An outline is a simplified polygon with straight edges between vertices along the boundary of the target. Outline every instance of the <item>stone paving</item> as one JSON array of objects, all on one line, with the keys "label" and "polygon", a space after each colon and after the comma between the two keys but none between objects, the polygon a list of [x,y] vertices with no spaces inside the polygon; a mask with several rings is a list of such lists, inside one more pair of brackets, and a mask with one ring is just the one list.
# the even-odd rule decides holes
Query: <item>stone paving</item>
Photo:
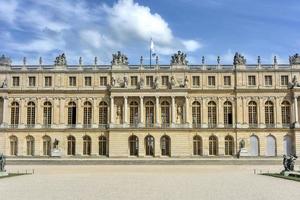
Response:
[{"label": "stone paving", "polygon": [[281,166],[277,165],[273,166],[251,166],[239,165],[233,166],[207,165],[169,166],[165,165],[145,166],[141,165],[137,166],[133,165],[99,165],[95,166],[91,165],[61,165],[57,166],[53,165],[49,166],[45,165],[32,166],[26,165],[11,165],[6,167],[10,171],[35,169],[35,174],[0,179],[0,199],[7,199],[11,200],[18,199],[36,199],[51,200],[55,199],[72,200],[82,199],[95,200],[93,199],[110,200],[122,199],[129,200],[142,199],[175,200],[212,199],[223,200],[234,199],[253,200],[275,200],[279,199],[292,200],[299,199],[300,195],[300,183],[276,178],[258,175],[253,174],[254,169],[265,171],[276,172],[281,170]]}]

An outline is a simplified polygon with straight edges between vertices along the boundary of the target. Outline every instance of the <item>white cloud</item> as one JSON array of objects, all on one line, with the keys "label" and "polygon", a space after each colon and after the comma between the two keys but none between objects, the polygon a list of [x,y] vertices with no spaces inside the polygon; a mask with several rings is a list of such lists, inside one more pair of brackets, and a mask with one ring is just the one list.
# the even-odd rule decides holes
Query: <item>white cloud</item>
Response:
[{"label": "white cloud", "polygon": [[182,42],[185,47],[187,51],[194,51],[202,47],[201,44],[198,44],[200,43],[194,40],[183,40]]},{"label": "white cloud", "polygon": [[0,21],[5,21],[3,22],[11,23],[11,25],[14,21],[16,16],[15,15],[18,5],[18,3],[14,0],[8,0],[4,1],[1,1],[0,8]]},{"label": "white cloud", "polygon": [[100,48],[101,46],[102,41],[102,37],[100,33],[94,30],[83,30],[85,31],[81,31],[80,34],[81,39],[87,43],[88,44],[95,48]]}]

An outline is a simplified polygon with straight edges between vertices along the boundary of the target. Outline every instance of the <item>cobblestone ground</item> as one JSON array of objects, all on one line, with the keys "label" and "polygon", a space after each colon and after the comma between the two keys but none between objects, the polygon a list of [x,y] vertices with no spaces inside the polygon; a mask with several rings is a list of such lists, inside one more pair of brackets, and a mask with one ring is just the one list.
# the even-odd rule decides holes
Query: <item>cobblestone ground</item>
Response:
[{"label": "cobblestone ground", "polygon": [[83,199],[94,200],[115,200],[119,199],[132,200],[138,199],[177,200],[209,199],[226,200],[233,199],[254,200],[278,200],[276,199],[294,200],[300,198],[300,183],[286,180],[263,176],[259,175],[255,175],[253,169],[276,172],[281,170],[281,166],[158,166],[112,166],[108,165],[102,166],[80,166],[64,165],[60,166],[7,166],[9,171],[36,169],[34,175],[22,176],[0,179],[0,200],[26,199],[49,200],[59,199],[68,200]]}]

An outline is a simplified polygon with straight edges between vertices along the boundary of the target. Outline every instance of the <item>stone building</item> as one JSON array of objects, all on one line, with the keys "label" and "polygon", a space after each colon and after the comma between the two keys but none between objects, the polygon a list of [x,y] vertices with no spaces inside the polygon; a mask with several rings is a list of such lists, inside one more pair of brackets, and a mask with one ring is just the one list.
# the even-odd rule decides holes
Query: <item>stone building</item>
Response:
[{"label": "stone building", "polygon": [[83,65],[80,57],[78,65],[68,65],[64,54],[57,57],[54,65],[43,65],[41,58],[38,65],[26,65],[26,58],[23,65],[12,65],[10,59],[4,56],[0,57],[0,151],[9,156],[55,156],[70,157],[74,156],[111,157],[169,157],[234,156],[241,151],[243,156],[279,156],[292,153],[300,154],[299,102],[300,86],[296,79],[300,76],[300,56],[296,54],[290,58],[290,65],[278,64],[275,56],[273,64],[266,65],[261,63],[258,57],[258,64],[248,65],[245,58],[237,53],[233,59],[233,65],[221,65],[219,57],[216,65],[206,65],[203,57],[201,65],[188,65],[185,54],[178,52],[172,56],[170,65],[160,65],[157,58],[152,66],[144,65],[142,57],[140,65],[129,65],[127,57],[119,52],[114,54],[111,65],[98,65],[96,57],[93,65]]}]

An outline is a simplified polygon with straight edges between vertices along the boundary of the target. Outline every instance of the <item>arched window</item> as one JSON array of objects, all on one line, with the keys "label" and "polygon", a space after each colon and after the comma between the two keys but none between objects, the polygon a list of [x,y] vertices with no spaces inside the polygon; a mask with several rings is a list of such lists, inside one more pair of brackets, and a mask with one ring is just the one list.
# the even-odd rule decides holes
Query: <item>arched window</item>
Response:
[{"label": "arched window", "polygon": [[138,103],[136,101],[132,101],[134,102],[131,102],[129,106],[130,106],[130,125],[133,126],[137,126],[139,122],[138,109]]},{"label": "arched window", "polygon": [[232,105],[232,103],[228,101],[227,100],[224,104],[224,123],[225,127],[231,127],[233,123]]},{"label": "arched window", "polygon": [[83,138],[83,155],[91,155],[91,138],[89,136],[85,135]]},{"label": "arched window", "polygon": [[27,106],[27,125],[30,127],[35,125],[35,103],[33,102],[29,102]]},{"label": "arched window", "polygon": [[283,149],[284,155],[289,155],[293,153],[292,150],[292,137],[290,135],[286,135],[284,136],[283,145]]},{"label": "arched window", "polygon": [[99,108],[99,123],[100,125],[104,125],[104,126],[108,124],[108,107],[106,102],[102,101],[101,103],[100,101]]},{"label": "arched window", "polygon": [[147,101],[145,105],[146,111],[145,115],[146,119],[145,121],[146,127],[153,127],[154,121],[154,103],[151,101]]},{"label": "arched window", "polygon": [[225,137],[225,155],[231,155],[231,157],[234,153],[234,140],[232,136],[228,135]]},{"label": "arched window", "polygon": [[274,106],[272,102],[271,101],[267,101],[265,104],[265,122],[266,126],[272,126],[274,123]]},{"label": "arched window", "polygon": [[35,140],[34,142],[34,137],[29,135],[29,136],[26,137],[27,151],[27,155],[32,156],[34,156],[34,149],[35,151],[34,146]]},{"label": "arched window", "polygon": [[15,102],[12,102],[11,107],[11,125],[13,126],[17,126],[19,123],[19,103]]},{"label": "arched window", "polygon": [[10,155],[15,156],[19,155],[18,154],[18,139],[17,137],[13,135],[14,136],[10,136]]},{"label": "arched window", "polygon": [[218,140],[216,136],[213,135],[209,137],[209,155],[217,155],[218,153]]},{"label": "arched window", "polygon": [[201,125],[201,105],[198,101],[194,101],[192,104],[192,114],[193,126],[196,127],[200,127]]},{"label": "arched window", "polygon": [[129,144],[130,156],[138,156],[139,146],[139,141],[137,136],[133,135],[132,134],[129,138]]},{"label": "arched window", "polygon": [[211,100],[208,104],[208,123],[209,127],[216,127],[217,122],[216,103],[212,101]]},{"label": "arched window", "polygon": [[259,140],[257,136],[253,135],[250,137],[250,155],[253,156],[259,156]]},{"label": "arched window", "polygon": [[267,139],[267,145],[266,152],[266,156],[276,156],[276,140],[274,136],[270,135],[268,135],[266,139]]},{"label": "arched window", "polygon": [[76,123],[76,109],[77,111],[76,107],[76,103],[74,102],[69,102],[68,107],[68,125],[75,125]]},{"label": "arched window", "polygon": [[282,123],[284,125],[289,125],[290,123],[290,103],[288,101],[284,101],[283,103],[282,101],[281,107]]},{"label": "arched window", "polygon": [[161,120],[162,126],[168,127],[170,123],[170,105],[167,101],[163,101],[161,104]]},{"label": "arched window", "polygon": [[249,125],[252,126],[256,126],[257,124],[257,106],[256,102],[252,101],[251,102],[250,101],[248,105],[248,109]]},{"label": "arched window", "polygon": [[52,124],[52,104],[50,102],[46,102],[44,103],[43,112],[43,122],[45,126],[48,126]]},{"label": "arched window", "polygon": [[51,138],[48,136],[43,136],[43,155],[48,156],[52,155],[51,154]]},{"label": "arched window", "polygon": [[68,141],[68,149],[67,154],[70,155],[75,155],[76,144],[76,140],[75,137],[70,135],[70,137],[69,135],[67,139]]},{"label": "arched window", "polygon": [[102,136],[99,137],[99,155],[103,156],[107,156],[107,139],[106,137],[102,135]]},{"label": "arched window", "polygon": [[165,135],[161,137],[161,155],[164,156],[171,156],[171,140],[169,136]]},{"label": "arched window", "polygon": [[92,121],[92,105],[91,103],[87,101],[88,102],[84,102],[84,110],[83,121],[83,125],[86,126],[86,127],[91,125]]},{"label": "arched window", "polygon": [[193,155],[197,155],[199,156],[203,155],[203,151],[202,138],[198,135],[197,135],[193,137]]},{"label": "arched window", "polygon": [[154,144],[155,146],[154,137],[151,135],[149,135],[145,137],[145,148],[146,156],[154,156]]}]

